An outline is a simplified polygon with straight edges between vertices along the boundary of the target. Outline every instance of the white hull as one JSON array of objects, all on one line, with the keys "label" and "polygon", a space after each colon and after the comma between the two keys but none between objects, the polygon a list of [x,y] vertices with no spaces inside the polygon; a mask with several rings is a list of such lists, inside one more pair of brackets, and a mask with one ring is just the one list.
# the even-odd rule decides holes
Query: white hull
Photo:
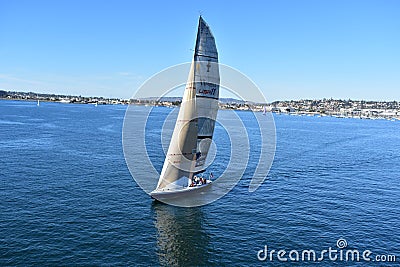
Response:
[{"label": "white hull", "polygon": [[179,198],[177,197],[189,196],[194,193],[202,190],[208,188],[213,183],[209,180],[207,180],[207,184],[199,185],[191,187],[186,187],[182,189],[171,189],[155,190],[150,193],[151,197],[159,200],[166,199]]}]

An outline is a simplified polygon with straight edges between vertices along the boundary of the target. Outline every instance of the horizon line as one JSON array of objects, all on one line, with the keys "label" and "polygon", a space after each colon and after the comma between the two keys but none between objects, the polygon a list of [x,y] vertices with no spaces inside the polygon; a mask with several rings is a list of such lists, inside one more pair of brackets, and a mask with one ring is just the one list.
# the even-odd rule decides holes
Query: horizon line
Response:
[{"label": "horizon line", "polygon": [[[160,96],[162,97],[155,96],[151,96],[143,98],[136,98],[128,97],[130,98],[118,97],[111,97],[87,95],[78,95],[62,93],[45,93],[29,91],[6,90],[0,88],[0,92],[15,93],[23,93],[41,95],[50,95],[59,96],[78,97],[93,98],[114,99],[121,99],[126,100],[131,99],[135,99],[158,98],[182,98],[182,96]],[[379,102],[400,102],[400,100],[392,99],[394,100],[386,100],[366,99],[362,99],[347,98],[349,97],[344,98],[338,97],[340,98],[336,98],[332,97],[310,98],[298,98],[282,100],[274,100],[265,103],[284,102],[290,101],[319,100],[340,100],[345,101],[349,100],[354,101]],[[231,97],[221,97],[218,99],[232,99],[240,101],[248,102],[252,102],[257,103],[252,101],[243,100]]]}]

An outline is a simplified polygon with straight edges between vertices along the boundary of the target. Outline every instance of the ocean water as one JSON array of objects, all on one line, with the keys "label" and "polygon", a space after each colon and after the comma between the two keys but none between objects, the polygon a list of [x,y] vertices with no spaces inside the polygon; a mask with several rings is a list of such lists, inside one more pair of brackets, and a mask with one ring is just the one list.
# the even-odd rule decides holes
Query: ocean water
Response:
[{"label": "ocean water", "polygon": [[[400,122],[279,115],[275,116],[277,143],[275,159],[267,179],[257,191],[249,194],[248,187],[255,165],[250,164],[243,178],[231,192],[212,204],[195,208],[178,208],[153,201],[133,180],[126,165],[122,148],[122,126],[126,106],[103,106],[43,103],[38,108],[35,102],[9,101],[1,100],[0,105],[0,266],[110,265],[153,266],[240,266],[290,265],[277,259],[276,252],[272,260],[259,261],[257,254],[266,247],[270,250],[313,250],[319,252],[330,247],[339,251],[347,249],[370,250],[372,261],[376,255],[396,255],[396,263],[342,261],[323,258],[323,266],[341,265],[352,266],[368,265],[383,266],[399,265],[400,259]],[[150,157],[156,168],[161,169],[163,158],[159,134],[156,130],[159,121],[154,120],[154,129],[149,125],[151,140],[147,143]],[[250,132],[256,132],[254,117],[248,112],[237,112]],[[226,142],[227,135],[217,128],[215,135],[217,142]],[[169,114],[171,109],[160,107],[155,109],[160,119]],[[227,157],[217,157],[215,165],[224,166]],[[347,247],[339,249],[337,245],[338,238],[347,241]],[[311,261],[299,261],[296,266],[315,264]],[[137,107],[137,113],[144,112],[150,107]],[[250,153],[255,153],[252,140]],[[257,140],[257,133],[251,137]]]}]

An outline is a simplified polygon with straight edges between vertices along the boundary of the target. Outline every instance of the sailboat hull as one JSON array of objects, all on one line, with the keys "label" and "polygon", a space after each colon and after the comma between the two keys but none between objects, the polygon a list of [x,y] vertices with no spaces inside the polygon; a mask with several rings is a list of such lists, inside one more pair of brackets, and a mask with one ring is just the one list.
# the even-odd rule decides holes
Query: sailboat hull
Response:
[{"label": "sailboat hull", "polygon": [[172,190],[165,189],[163,190],[155,190],[150,193],[150,196],[155,199],[160,200],[166,199],[170,199],[188,196],[192,195],[193,193],[203,191],[210,187],[212,183],[210,180],[207,180],[207,183],[203,185],[199,185],[192,187],[186,187],[182,189]]}]

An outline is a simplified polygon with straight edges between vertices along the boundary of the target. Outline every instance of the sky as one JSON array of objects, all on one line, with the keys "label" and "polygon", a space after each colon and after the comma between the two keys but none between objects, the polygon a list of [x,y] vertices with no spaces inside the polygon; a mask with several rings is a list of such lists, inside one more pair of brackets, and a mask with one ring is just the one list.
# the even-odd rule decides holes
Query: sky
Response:
[{"label": "sky", "polygon": [[261,90],[268,101],[325,98],[369,100],[400,100],[400,0],[350,0],[212,1],[89,1],[44,1],[0,0],[0,90],[31,91],[41,93],[48,93],[127,98],[131,97],[144,81],[165,68],[192,60],[199,13],[210,25],[216,40],[220,62],[237,69],[249,77]]}]

